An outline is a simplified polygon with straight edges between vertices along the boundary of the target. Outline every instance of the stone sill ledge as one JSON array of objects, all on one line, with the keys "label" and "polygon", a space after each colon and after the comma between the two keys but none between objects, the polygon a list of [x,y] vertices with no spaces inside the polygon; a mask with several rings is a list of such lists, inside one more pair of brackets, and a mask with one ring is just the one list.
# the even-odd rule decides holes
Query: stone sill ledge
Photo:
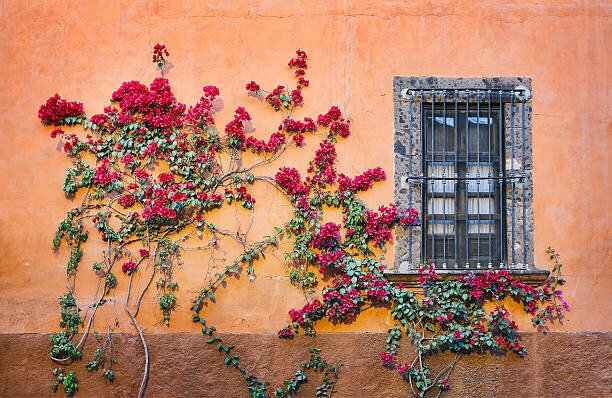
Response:
[{"label": "stone sill ledge", "polygon": [[[522,281],[530,286],[537,287],[542,285],[549,276],[550,271],[537,269],[526,270],[518,269],[506,269],[511,276]],[[391,283],[402,283],[406,284],[408,288],[420,288],[419,275],[417,271],[385,270],[384,274]],[[477,274],[483,274],[491,269],[458,270],[441,269],[443,270],[435,270],[441,280],[456,280],[461,276],[472,273]]]}]

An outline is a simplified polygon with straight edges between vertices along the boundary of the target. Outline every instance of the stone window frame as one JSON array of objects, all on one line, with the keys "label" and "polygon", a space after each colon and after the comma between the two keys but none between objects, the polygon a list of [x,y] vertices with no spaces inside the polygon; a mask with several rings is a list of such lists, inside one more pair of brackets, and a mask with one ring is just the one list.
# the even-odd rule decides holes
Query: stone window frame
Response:
[{"label": "stone window frame", "polygon": [[[394,76],[394,195],[395,203],[401,209],[412,206],[421,212],[421,186],[408,179],[410,163],[414,175],[422,172],[422,159],[421,148],[422,130],[421,117],[423,105],[432,104],[413,94],[430,90],[478,90],[495,92],[501,90],[515,90],[523,95],[525,100],[513,104],[515,108],[511,113],[512,104],[504,102],[503,115],[503,124],[505,148],[514,141],[515,149],[515,157],[506,150],[505,159],[505,172],[510,176],[522,169],[522,149],[524,133],[525,157],[524,174],[525,194],[525,215],[522,202],[514,208],[516,220],[515,229],[515,241],[511,240],[509,224],[505,225],[505,233],[506,249],[508,253],[513,249],[522,253],[524,244],[526,262],[506,264],[504,268],[527,283],[534,286],[542,284],[549,275],[549,271],[535,268],[534,261],[534,234],[532,160],[532,132],[531,79],[526,77],[458,78],[444,77],[412,77]],[[421,225],[409,228],[397,228],[395,238],[395,255],[394,268],[386,271],[387,278],[393,282],[402,282],[411,287],[419,287],[417,269],[422,263],[421,254]],[[436,269],[441,277],[453,279],[468,273],[481,273],[487,271],[488,267],[479,269],[464,269],[460,268]],[[508,183],[505,190],[506,216],[510,215],[509,201],[512,189]],[[409,203],[409,189],[412,193],[412,203]],[[520,129],[510,127],[522,125]],[[517,144],[520,150],[516,152]],[[514,115],[513,121],[510,115]]]}]

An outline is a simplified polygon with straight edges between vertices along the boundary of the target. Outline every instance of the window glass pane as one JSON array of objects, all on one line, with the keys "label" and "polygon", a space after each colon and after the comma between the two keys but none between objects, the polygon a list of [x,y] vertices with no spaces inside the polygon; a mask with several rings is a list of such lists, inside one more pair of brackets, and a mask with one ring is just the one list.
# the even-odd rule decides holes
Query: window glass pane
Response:
[{"label": "window glass pane", "polygon": [[438,265],[445,263],[455,263],[454,258],[454,248],[455,244],[454,237],[443,237],[441,238],[436,236],[435,241],[434,249],[435,253],[431,253],[432,247],[428,245],[426,256],[426,261],[432,261]]},{"label": "window glass pane", "polygon": [[[428,153],[432,153],[432,147],[433,149],[433,153],[453,153],[455,150],[455,136],[454,132],[456,121],[456,119],[453,112],[447,110],[445,115],[443,111],[436,109],[434,120],[432,122],[432,114],[431,110],[427,111],[425,119],[426,124],[425,128],[426,134],[426,142],[425,142]],[[434,130],[432,139],[432,124]]]},{"label": "window glass pane", "polygon": [[497,237],[493,234],[489,235],[485,233],[480,235],[470,235],[469,243],[470,259],[471,264],[477,263],[486,264],[490,262],[499,262],[499,255],[497,252]]},{"label": "window glass pane", "polygon": [[453,220],[429,220],[428,227],[427,231],[428,235],[441,235],[441,236],[450,234],[454,235],[455,231],[455,226]]},{"label": "window glass pane", "polygon": [[494,177],[493,168],[493,164],[490,162],[470,162],[468,165],[468,178],[479,178],[476,180],[468,180],[468,192],[494,192],[495,180],[489,179],[486,177]]},{"label": "window glass pane", "polygon": [[487,216],[489,214],[495,214],[495,206],[496,202],[494,198],[488,197],[469,197],[468,200],[468,214],[473,215],[478,215],[478,214]]},{"label": "window glass pane", "polygon": [[455,201],[453,197],[448,198],[438,197],[433,198],[429,196],[427,204],[427,213],[430,214],[442,215],[446,214],[449,215],[453,215],[455,211],[454,207],[455,205]]},{"label": "window glass pane", "polygon": [[495,234],[495,220],[468,220],[468,234]]},{"label": "window glass pane", "polygon": [[439,265],[445,262],[448,263],[455,263],[454,258],[454,252],[455,242],[453,236],[447,237],[437,237],[437,235],[434,239],[434,253],[432,253],[432,245],[427,246],[425,257],[427,262],[432,261]]},{"label": "window glass pane", "polygon": [[481,106],[480,115],[470,109],[469,115],[467,118],[467,128],[469,132],[469,152],[472,154],[478,153],[482,154],[495,153],[497,152],[498,122],[498,114],[492,111],[490,118],[488,115],[488,109]]},{"label": "window glass pane", "polygon": [[[427,177],[442,178],[454,178],[455,170],[454,164],[451,162],[429,162],[427,170]],[[452,193],[455,189],[453,180],[439,180],[429,180],[428,191],[434,193]]]}]

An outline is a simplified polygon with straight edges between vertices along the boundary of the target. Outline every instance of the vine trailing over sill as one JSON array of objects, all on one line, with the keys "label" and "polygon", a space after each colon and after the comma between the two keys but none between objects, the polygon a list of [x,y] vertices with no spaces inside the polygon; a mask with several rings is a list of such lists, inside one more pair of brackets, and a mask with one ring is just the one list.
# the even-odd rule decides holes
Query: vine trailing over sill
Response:
[{"label": "vine trailing over sill", "polygon": [[[192,305],[193,321],[201,323],[203,336],[224,356],[224,363],[240,372],[252,397],[291,397],[308,380],[307,371],[316,372],[323,381],[316,390],[319,397],[333,396],[340,366],[328,362],[315,347],[296,373],[275,389],[248,370],[234,350],[203,317],[203,311],[229,279],[245,272],[253,282],[256,278],[254,265],[281,237],[292,238],[292,249],[285,254],[291,283],[303,289],[308,302],[301,308],[288,310],[290,322],[278,332],[279,338],[291,339],[300,331],[314,336],[316,322],[326,317],[335,322],[350,322],[371,305],[389,308],[395,321],[381,357],[384,366],[398,371],[416,397],[447,391],[450,372],[462,355],[508,350],[524,356],[516,326],[502,301],[507,298],[520,302],[538,326],[561,316],[568,305],[561,299],[561,264],[553,250],[554,272],[546,285],[536,290],[513,279],[504,271],[494,271],[480,276],[468,275],[455,282],[439,280],[433,267],[422,267],[422,294],[409,291],[400,285],[392,285],[383,277],[385,245],[392,240],[393,229],[415,225],[419,214],[413,209],[399,209],[392,204],[371,210],[359,195],[387,177],[379,166],[350,178],[337,170],[336,143],[350,136],[351,123],[335,105],[315,118],[294,119],[292,115],[302,107],[308,56],[300,49],[288,63],[297,81],[294,89],[280,85],[268,92],[252,81],[245,86],[248,94],[282,115],[280,125],[266,140],[253,137],[251,114],[239,106],[221,133],[215,119],[222,106],[218,87],[205,85],[199,102],[189,108],[176,100],[164,75],[169,52],[164,45],[156,44],[152,58],[162,75],[147,86],[137,81],[125,82],[114,92],[104,112],[87,118],[82,103],[64,100],[57,93],[39,108],[39,117],[45,125],[52,125],[51,138],[60,137],[72,165],[66,171],[62,188],[68,197],[82,201],[60,223],[52,244],[57,251],[64,242],[70,252],[66,270],[67,291],[60,298],[61,330],[51,336],[50,358],[64,367],[81,358],[86,339],[93,330],[97,348],[85,367],[90,373],[102,369],[102,377],[110,383],[115,381],[113,331],[118,324],[115,290],[126,285],[124,308],[140,338],[145,358],[139,396],[143,396],[149,379],[149,352],[138,314],[143,300],[154,282],[162,322],[169,327],[177,305],[179,284],[173,275],[188,241],[203,241],[193,249],[211,251],[211,261],[206,280]],[[230,207],[248,214],[252,223],[257,201],[252,191],[254,184],[266,184],[278,190],[293,207],[293,217],[254,244],[249,242],[250,225],[227,231],[211,222],[211,213]],[[93,232],[105,243],[105,249],[91,267],[99,282],[90,304],[77,303],[74,283],[83,255],[83,246]],[[307,135],[322,137],[304,178],[295,167],[280,167],[274,176],[257,175],[258,170],[280,159],[289,146],[304,147]],[[220,243],[233,239],[243,250],[231,265],[220,266],[214,255]],[[61,384],[69,397],[79,389],[76,372],[56,368],[54,390]],[[432,371],[426,361],[432,354],[447,351],[455,353],[455,359],[441,370]],[[412,360],[399,361],[401,336],[407,336],[414,350]],[[324,222],[327,209],[340,209],[344,215],[342,223]],[[101,310],[106,320],[106,338],[102,338],[93,321]],[[145,273],[145,285],[137,290],[132,281],[137,272]],[[248,165],[245,153],[251,152],[256,160]],[[317,289],[320,279],[326,285]]]}]

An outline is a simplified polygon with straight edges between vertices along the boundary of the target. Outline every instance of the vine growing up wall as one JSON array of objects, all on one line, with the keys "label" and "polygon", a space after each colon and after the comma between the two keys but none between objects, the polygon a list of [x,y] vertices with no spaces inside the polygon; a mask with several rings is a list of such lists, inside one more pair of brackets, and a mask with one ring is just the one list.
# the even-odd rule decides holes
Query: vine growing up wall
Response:
[{"label": "vine growing up wall", "polygon": [[[310,83],[306,78],[307,55],[299,49],[288,65],[296,79],[294,87],[279,85],[268,92],[252,81],[245,86],[248,95],[279,114],[279,124],[266,140],[254,137],[252,115],[240,105],[222,130],[215,120],[222,107],[218,87],[205,85],[199,103],[189,107],[176,100],[164,74],[169,51],[159,43],[153,50],[153,61],[163,75],[148,86],[136,81],[125,82],[111,95],[111,104],[101,113],[86,117],[83,104],[53,95],[39,108],[41,123],[54,127],[50,137],[60,139],[72,165],[66,170],[62,190],[77,204],[60,223],[52,242],[56,249],[65,244],[70,252],[66,268],[67,291],[60,298],[61,330],[51,336],[50,356],[57,364],[54,387],[71,396],[79,389],[77,371],[65,369],[74,361],[81,360],[83,347],[92,333],[97,347],[85,370],[99,373],[111,384],[115,379],[113,368],[116,354],[112,340],[117,316],[104,314],[105,328],[93,321],[120,287],[126,290],[123,306],[142,342],[144,365],[139,397],[144,395],[148,381],[150,358],[139,315],[144,296],[156,289],[160,316],[168,327],[177,305],[178,280],[173,276],[187,242],[197,241],[197,249],[215,252],[221,243],[234,240],[243,251],[230,265],[220,266],[211,253],[211,265],[191,306],[193,321],[199,323],[207,342],[221,353],[223,362],[241,373],[251,397],[290,397],[308,380],[307,371],[318,373],[321,380],[316,396],[326,397],[334,394],[339,367],[327,361],[315,347],[293,376],[276,388],[250,372],[230,343],[224,341],[205,319],[205,308],[223,284],[244,272],[254,280],[255,265],[282,236],[293,239],[291,249],[285,255],[291,283],[303,290],[307,301],[302,308],[288,309],[288,322],[278,333],[279,337],[291,339],[299,332],[314,336],[316,322],[324,318],[337,322],[351,322],[368,306],[388,307],[395,321],[381,354],[382,366],[398,371],[416,398],[432,392],[438,395],[449,388],[449,374],[462,355],[509,351],[522,355],[526,353],[503,299],[519,301],[537,326],[561,317],[568,305],[561,299],[561,265],[555,252],[550,252],[556,264],[551,277],[542,288],[531,288],[502,270],[465,276],[456,281],[440,280],[431,265],[421,268],[422,291],[417,292],[389,283],[383,274],[385,245],[392,240],[392,230],[419,223],[415,209],[399,209],[392,204],[371,210],[359,195],[387,177],[379,166],[350,178],[336,168],[336,144],[351,135],[351,122],[336,105],[315,117],[295,117],[304,102],[303,93]],[[293,209],[292,217],[256,241],[249,237],[249,224],[237,230],[212,223],[212,215],[224,208],[240,209],[252,218],[257,216],[253,185],[266,184],[278,190]],[[99,283],[90,303],[76,302],[75,281],[82,264],[83,248],[93,234],[104,243],[104,249],[90,266]],[[262,174],[263,167],[281,159],[290,146],[301,147],[310,139],[321,141],[305,173],[291,167],[280,167],[274,175]],[[429,369],[428,360],[433,354],[448,351],[455,354],[454,360],[442,369]],[[343,213],[342,223],[323,222],[326,210],[336,208]],[[402,335],[408,337],[413,355],[404,359],[399,348]],[[133,280],[137,273],[145,274],[145,285],[137,289]]]}]

